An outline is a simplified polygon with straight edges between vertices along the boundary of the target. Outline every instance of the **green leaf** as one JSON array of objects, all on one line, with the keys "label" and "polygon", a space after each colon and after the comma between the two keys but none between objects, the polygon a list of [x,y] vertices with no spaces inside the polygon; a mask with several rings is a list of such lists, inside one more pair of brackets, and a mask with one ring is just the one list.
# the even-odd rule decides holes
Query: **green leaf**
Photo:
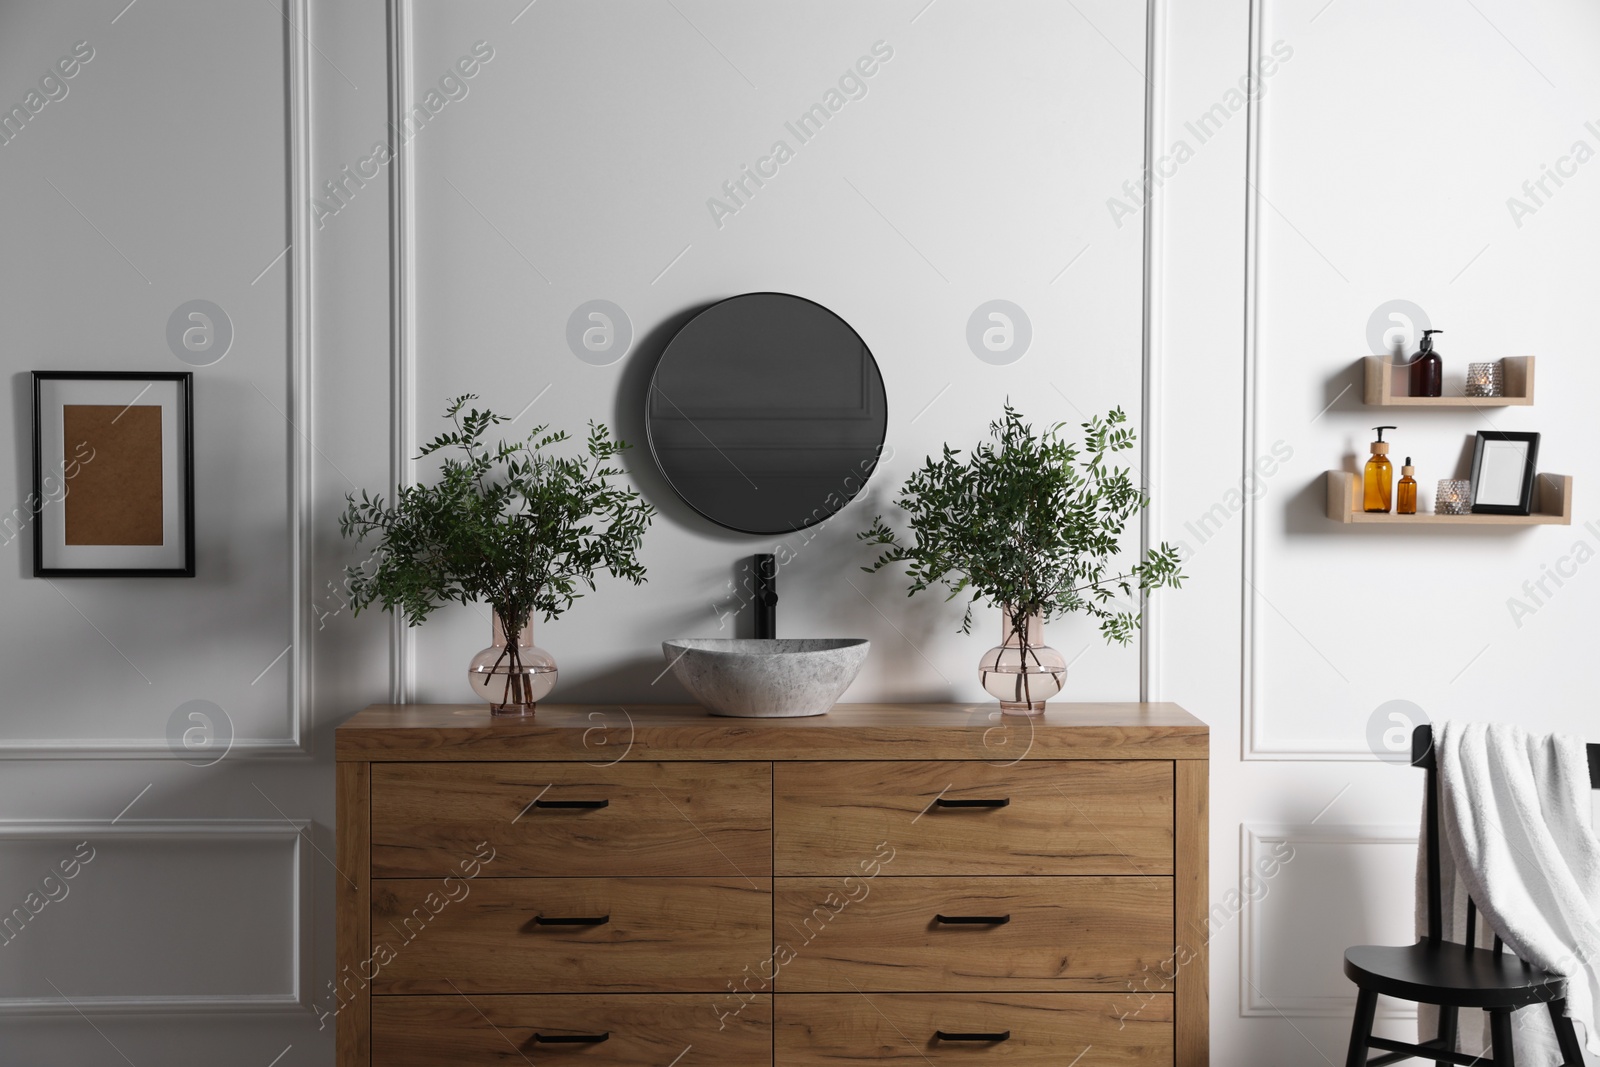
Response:
[{"label": "green leaf", "polygon": [[871,572],[904,562],[911,595],[942,584],[952,599],[971,591],[961,630],[970,633],[973,604],[988,603],[1050,618],[1081,612],[1098,620],[1105,640],[1126,644],[1136,635],[1140,613],[1113,610],[1117,596],[1131,600],[1135,583],[1140,591],[1179,586],[1183,578],[1175,549],[1165,543],[1120,573],[1113,573],[1128,522],[1149,503],[1147,494],[1132,481],[1127,469],[1107,466],[1106,454],[1132,449],[1138,440],[1120,407],[1082,423],[1082,447],[1062,437],[1063,423],[1037,434],[1007,401],[1001,418],[990,425],[990,438],[972,449],[965,460],[947,444],[939,457],[927,457],[903,485],[894,503],[906,513],[910,532],[903,536],[878,516],[859,539],[885,549],[865,571]]},{"label": "green leaf", "polygon": [[451,399],[444,414],[454,428],[419,448],[419,457],[442,453],[436,484],[403,487],[390,505],[375,494],[347,495],[340,532],[359,541],[376,537],[378,547],[365,563],[345,571],[353,613],[376,604],[418,626],[440,604],[484,602],[505,618],[519,621],[535,610],[547,621],[562,615],[603,572],[640,584],[647,574],[636,556],[655,513],[636,490],[617,485],[623,470],[607,462],[630,446],[611,437],[605,425],[591,423],[582,453],[564,456],[545,451],[568,443],[568,434],[538,425],[522,440],[484,444],[485,433],[509,420],[491,411],[466,407],[478,397],[468,394]]}]

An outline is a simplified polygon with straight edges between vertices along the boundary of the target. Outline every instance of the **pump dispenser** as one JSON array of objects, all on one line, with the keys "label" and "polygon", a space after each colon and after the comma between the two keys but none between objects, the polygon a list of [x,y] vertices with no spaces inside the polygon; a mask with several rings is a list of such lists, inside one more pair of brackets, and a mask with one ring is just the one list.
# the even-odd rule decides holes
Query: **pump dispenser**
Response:
[{"label": "pump dispenser", "polygon": [[1442,393],[1442,359],[1433,347],[1432,335],[1444,331],[1427,328],[1424,333],[1418,355],[1409,365],[1410,380],[1409,395],[1413,397],[1440,397]]},{"label": "pump dispenser", "polygon": [[1403,515],[1415,515],[1417,510],[1417,485],[1412,464],[1412,459],[1408,456],[1402,469],[1402,477],[1397,485],[1396,506],[1396,513]]},{"label": "pump dispenser", "polygon": [[1383,440],[1383,432],[1396,426],[1377,426],[1377,438],[1370,446],[1371,456],[1364,469],[1364,511],[1371,513],[1377,512],[1386,513],[1391,510],[1393,468],[1388,456],[1389,444]]}]

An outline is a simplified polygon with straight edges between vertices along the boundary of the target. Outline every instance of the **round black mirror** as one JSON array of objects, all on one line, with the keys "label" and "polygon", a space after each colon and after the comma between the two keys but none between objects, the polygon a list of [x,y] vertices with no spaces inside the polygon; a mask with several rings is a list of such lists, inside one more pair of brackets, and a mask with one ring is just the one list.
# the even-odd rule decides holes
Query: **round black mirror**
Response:
[{"label": "round black mirror", "polygon": [[886,398],[882,377],[871,351],[847,322],[817,303],[784,293],[749,293],[709,306],[685,324],[668,343],[653,375],[646,403],[647,435],[653,457],[673,489],[698,512],[722,526],[747,533],[772,534],[799,530],[828,518],[858,494],[877,464],[886,433]]}]

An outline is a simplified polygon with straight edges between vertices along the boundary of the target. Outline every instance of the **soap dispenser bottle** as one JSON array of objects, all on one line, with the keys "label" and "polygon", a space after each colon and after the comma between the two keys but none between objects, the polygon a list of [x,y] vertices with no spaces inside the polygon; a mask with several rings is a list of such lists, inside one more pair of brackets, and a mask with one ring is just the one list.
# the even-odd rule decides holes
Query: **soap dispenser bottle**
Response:
[{"label": "soap dispenser bottle", "polygon": [[1408,456],[1402,469],[1402,477],[1397,486],[1396,505],[1396,513],[1403,515],[1415,515],[1417,510],[1417,485],[1412,464],[1412,459]]},{"label": "soap dispenser bottle", "polygon": [[1424,332],[1418,356],[1409,364],[1410,378],[1409,396],[1414,397],[1440,397],[1442,393],[1442,359],[1433,347],[1432,335],[1444,331],[1427,328]]},{"label": "soap dispenser bottle", "polygon": [[1388,458],[1389,444],[1383,440],[1384,430],[1397,428],[1393,426],[1377,426],[1377,438],[1370,446],[1371,456],[1364,469],[1364,511],[1370,513],[1388,513],[1391,508],[1393,466]]}]

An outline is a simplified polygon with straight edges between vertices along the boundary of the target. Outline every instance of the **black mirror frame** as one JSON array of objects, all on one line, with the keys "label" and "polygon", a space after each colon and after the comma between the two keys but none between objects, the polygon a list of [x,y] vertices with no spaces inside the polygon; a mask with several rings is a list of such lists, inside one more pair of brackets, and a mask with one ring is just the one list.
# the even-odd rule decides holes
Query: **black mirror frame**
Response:
[{"label": "black mirror frame", "polygon": [[[661,476],[679,499],[695,513],[717,527],[737,533],[764,537],[781,535],[806,530],[833,517],[865,489],[867,482],[881,463],[887,448],[888,416],[887,384],[884,380],[881,368],[876,369],[885,413],[884,435],[877,445],[870,465],[861,471],[857,488],[835,508],[816,507],[805,521],[787,530],[753,530],[730,524],[706,512],[674,483],[671,475],[660,459],[648,414],[648,406],[657,390],[656,383],[660,368],[659,360],[651,372],[645,395],[646,415],[644,421],[646,443],[652,460]],[[835,317],[854,334],[876,367],[876,357],[854,326],[827,306],[809,298],[774,290],[759,290],[733,295],[706,305],[678,327],[679,333],[701,316],[728,302],[751,296],[783,296],[810,304]],[[660,357],[664,359],[671,345],[670,339]]]}]

